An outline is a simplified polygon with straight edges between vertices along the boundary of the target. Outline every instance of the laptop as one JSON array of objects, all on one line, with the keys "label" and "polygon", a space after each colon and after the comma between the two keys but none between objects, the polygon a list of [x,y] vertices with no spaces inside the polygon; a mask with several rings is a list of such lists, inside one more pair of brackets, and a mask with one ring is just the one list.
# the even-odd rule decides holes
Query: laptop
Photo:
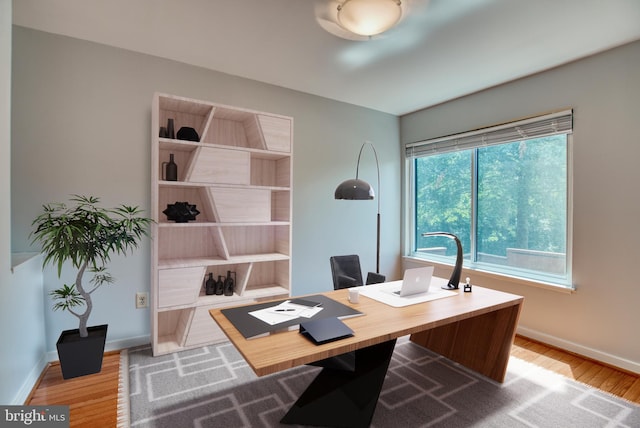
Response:
[{"label": "laptop", "polygon": [[428,267],[414,268],[405,270],[400,290],[393,290],[392,293],[401,297],[404,297],[427,293],[432,279],[434,269],[433,265]]}]

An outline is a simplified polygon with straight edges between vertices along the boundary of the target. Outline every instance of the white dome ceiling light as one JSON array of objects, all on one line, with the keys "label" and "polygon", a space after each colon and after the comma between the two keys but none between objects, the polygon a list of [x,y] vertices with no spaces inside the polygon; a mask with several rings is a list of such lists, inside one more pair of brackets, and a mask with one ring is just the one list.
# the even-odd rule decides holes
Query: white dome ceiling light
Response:
[{"label": "white dome ceiling light", "polygon": [[387,36],[385,32],[393,28],[403,20],[407,15],[409,4],[416,0],[316,0],[315,15],[320,26],[329,33],[341,38],[356,41],[366,41]]},{"label": "white dome ceiling light", "polygon": [[337,7],[337,17],[339,25],[345,29],[357,35],[370,37],[380,34],[388,30],[397,24],[402,16],[401,0],[346,0]]}]

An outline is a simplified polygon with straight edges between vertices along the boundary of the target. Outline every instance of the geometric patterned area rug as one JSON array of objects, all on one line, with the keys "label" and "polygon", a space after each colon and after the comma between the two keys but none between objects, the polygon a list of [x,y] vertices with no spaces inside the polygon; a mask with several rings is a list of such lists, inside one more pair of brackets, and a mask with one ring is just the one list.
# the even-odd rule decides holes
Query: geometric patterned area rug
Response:
[{"label": "geometric patterned area rug", "polygon": [[[640,406],[569,379],[513,357],[510,358],[505,382],[500,384],[414,344],[405,337],[398,339],[371,426],[375,428],[458,427],[501,427],[508,428],[531,427],[569,428],[607,427],[640,428]],[[133,348],[123,353],[123,383],[128,385],[128,419],[121,426],[172,428],[203,427],[286,427],[278,422],[319,371],[318,367],[304,366],[258,378],[231,344],[227,342],[219,344],[152,358],[149,346]]]}]

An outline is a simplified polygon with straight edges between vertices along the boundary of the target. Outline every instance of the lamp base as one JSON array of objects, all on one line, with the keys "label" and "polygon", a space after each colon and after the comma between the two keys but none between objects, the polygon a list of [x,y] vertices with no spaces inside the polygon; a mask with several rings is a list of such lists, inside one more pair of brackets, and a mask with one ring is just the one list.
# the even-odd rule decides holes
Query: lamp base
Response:
[{"label": "lamp base", "polygon": [[459,286],[449,283],[440,287],[443,289],[448,290],[455,290],[459,289]]}]

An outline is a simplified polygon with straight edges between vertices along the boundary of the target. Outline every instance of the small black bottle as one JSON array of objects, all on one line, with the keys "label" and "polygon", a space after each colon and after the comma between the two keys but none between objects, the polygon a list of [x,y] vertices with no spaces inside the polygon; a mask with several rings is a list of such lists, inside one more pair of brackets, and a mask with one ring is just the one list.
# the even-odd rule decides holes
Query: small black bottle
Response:
[{"label": "small black bottle", "polygon": [[215,294],[218,295],[223,295],[224,289],[224,283],[220,274],[216,283],[215,290]]},{"label": "small black bottle", "polygon": [[227,296],[231,296],[234,294],[235,282],[231,275],[232,273],[231,271],[227,271],[227,276],[224,283],[224,295]]},{"label": "small black bottle", "polygon": [[174,123],[174,119],[170,118],[169,118],[167,122],[167,137],[171,139],[175,139],[175,132]]},{"label": "small black bottle", "polygon": [[213,278],[213,274],[209,272],[209,276],[205,284],[205,294],[208,295],[213,295],[215,292],[215,281]]},{"label": "small black bottle", "polygon": [[174,155],[175,154],[171,153],[169,162],[163,162],[164,174],[164,180],[169,181],[177,181],[178,172],[177,169],[177,165],[174,160]]}]

